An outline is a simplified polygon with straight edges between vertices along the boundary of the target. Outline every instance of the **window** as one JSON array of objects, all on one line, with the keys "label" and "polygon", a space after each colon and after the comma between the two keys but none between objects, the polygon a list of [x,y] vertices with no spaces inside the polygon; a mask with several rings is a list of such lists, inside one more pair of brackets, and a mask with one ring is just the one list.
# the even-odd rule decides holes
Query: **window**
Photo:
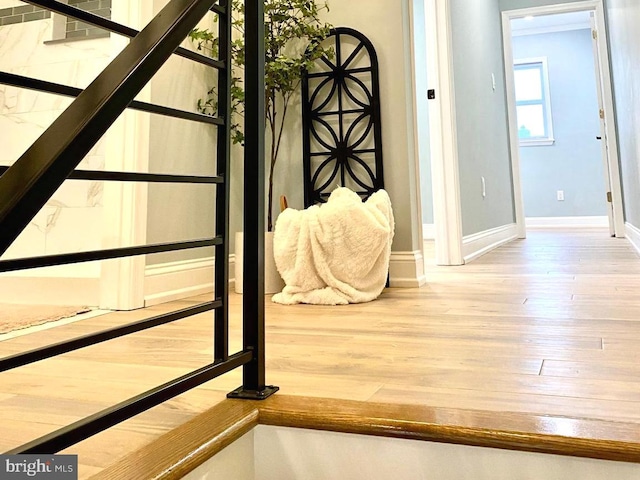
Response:
[{"label": "window", "polygon": [[514,65],[514,75],[518,129],[518,134],[520,141],[520,145],[550,145],[554,143],[549,88],[546,58],[535,59],[515,60]]},{"label": "window", "polygon": [[[65,15],[53,13],[52,24],[51,38],[43,43],[48,44],[66,43],[71,40],[78,40],[102,38],[110,36],[110,32]],[[58,2],[78,8],[87,12],[95,14],[107,19],[111,19],[112,0],[57,0]]]},{"label": "window", "polygon": [[[92,25],[84,23],[68,16],[66,24],[66,38],[90,38],[109,37],[109,31],[101,29]],[[111,19],[111,0],[68,0],[67,4],[80,9],[95,14],[107,19]]]}]

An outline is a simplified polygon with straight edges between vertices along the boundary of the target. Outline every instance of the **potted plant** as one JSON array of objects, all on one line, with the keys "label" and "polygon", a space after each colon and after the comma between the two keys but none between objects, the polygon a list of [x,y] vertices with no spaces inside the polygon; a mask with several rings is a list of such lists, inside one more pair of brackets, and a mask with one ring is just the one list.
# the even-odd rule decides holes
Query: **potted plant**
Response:
[{"label": "potted plant", "polygon": [[[264,8],[265,20],[265,110],[268,164],[267,231],[273,232],[273,183],[276,164],[279,156],[285,121],[294,103],[299,100],[299,88],[304,71],[312,68],[315,61],[323,56],[333,57],[333,49],[322,46],[322,42],[330,33],[331,25],[321,21],[320,14],[328,9],[327,3],[321,0],[265,0]],[[242,72],[244,68],[244,3],[240,0],[232,0],[234,38],[231,45],[232,55],[231,110],[232,114],[231,131],[233,144],[243,144],[244,138],[242,119],[244,96],[242,81]],[[190,34],[198,49],[208,51],[212,56],[217,56],[218,40],[211,30],[195,28]],[[214,87],[207,94],[207,98],[198,101],[198,109],[203,113],[215,115],[217,111],[217,93]],[[240,287],[236,268],[236,292]],[[265,287],[266,293],[274,293],[272,288]],[[272,254],[267,236],[267,252]],[[240,263],[236,252],[236,267]]]}]

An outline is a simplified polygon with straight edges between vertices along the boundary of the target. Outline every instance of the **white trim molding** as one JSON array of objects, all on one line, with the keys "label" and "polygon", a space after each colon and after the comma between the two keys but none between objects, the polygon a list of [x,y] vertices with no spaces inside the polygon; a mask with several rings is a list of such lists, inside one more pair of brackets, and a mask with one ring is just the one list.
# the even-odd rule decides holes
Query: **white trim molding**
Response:
[{"label": "white trim molding", "polygon": [[625,226],[626,232],[626,236],[635,250],[638,255],[640,255],[640,229],[632,224],[626,221]]},{"label": "white trim molding", "polygon": [[435,240],[436,233],[435,224],[431,223],[432,224],[423,224],[423,240]]},{"label": "white trim molding", "polygon": [[522,36],[544,34],[588,29],[592,28],[588,22],[582,22],[580,23],[573,23],[569,24],[548,26],[523,29],[512,29],[512,36]]},{"label": "white trim molding", "polygon": [[526,217],[526,224],[527,228],[562,228],[566,227],[577,228],[600,227],[608,228],[609,224],[608,216],[573,216],[571,217]]},{"label": "white trim molding", "polygon": [[[144,299],[145,307],[198,295],[212,292],[214,287],[214,273],[215,259],[211,257],[197,259],[171,262],[145,266]],[[235,255],[231,254],[229,258],[230,291],[234,290]]]},{"label": "white trim molding", "polygon": [[425,264],[422,251],[416,251],[410,252],[391,252],[389,271],[389,283],[391,288],[416,288],[420,287],[426,283],[425,268]]},{"label": "white trim molding", "polygon": [[511,162],[514,204],[516,225],[519,238],[526,238],[526,232],[523,195],[521,181],[520,156],[520,141],[518,133],[517,116],[517,110],[515,100],[515,82],[513,60],[513,53],[511,24],[508,12],[503,12],[502,17],[503,39],[503,49],[505,73],[505,85],[507,97],[507,106],[509,133],[509,143]]},{"label": "white trim molding", "polygon": [[518,238],[518,229],[517,224],[513,223],[463,237],[462,247],[465,264],[485,254],[498,247]]},{"label": "white trim molding", "polygon": [[437,92],[435,99],[429,101],[431,165],[436,246],[436,265],[462,265],[463,261],[461,248],[462,242],[462,210],[460,196],[455,95],[451,23],[450,0],[427,0],[425,4],[427,41],[427,76],[430,88]]}]

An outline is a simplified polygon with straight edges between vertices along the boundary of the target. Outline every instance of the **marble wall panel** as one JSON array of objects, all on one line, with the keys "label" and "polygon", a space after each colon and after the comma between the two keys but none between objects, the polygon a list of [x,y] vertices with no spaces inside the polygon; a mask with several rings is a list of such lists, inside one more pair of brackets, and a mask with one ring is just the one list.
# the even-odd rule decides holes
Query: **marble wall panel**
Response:
[{"label": "marble wall panel", "polygon": [[0,9],[23,6],[27,4],[19,0],[0,0]]},{"label": "marble wall panel", "polygon": [[[84,88],[98,75],[111,59],[111,46],[109,38],[64,43],[46,44],[52,37],[52,20],[48,19],[0,27],[0,70],[49,81]],[[102,182],[66,181],[43,208],[2,258],[12,258],[99,249],[102,245]],[[70,98],[0,85],[0,165],[12,165],[24,152],[60,114],[72,102]],[[100,264],[95,263],[27,271],[21,275],[36,275],[96,277],[100,275]],[[105,141],[100,141],[78,166],[83,169],[105,169]],[[0,8],[9,7],[12,0],[0,0]]]}]

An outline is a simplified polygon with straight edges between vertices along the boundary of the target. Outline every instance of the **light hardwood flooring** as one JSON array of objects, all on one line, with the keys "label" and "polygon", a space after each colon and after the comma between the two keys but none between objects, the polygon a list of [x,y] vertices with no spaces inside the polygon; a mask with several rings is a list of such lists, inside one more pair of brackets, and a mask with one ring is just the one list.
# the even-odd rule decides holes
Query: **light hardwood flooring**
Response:
[{"label": "light hardwood flooring", "polygon": [[[503,412],[517,412],[619,422],[640,427],[640,259],[626,240],[609,238],[605,230],[554,230],[530,230],[528,239],[515,241],[462,267],[427,266],[428,284],[420,289],[388,289],[373,303],[338,307],[307,306],[280,306],[267,302],[267,381],[280,386],[283,394]],[[210,362],[212,347],[212,316],[211,312],[0,374],[0,451],[9,449]],[[83,479],[224,399],[224,395],[241,383],[239,370],[210,382],[68,450],[79,454]],[[138,311],[114,313],[0,342],[0,355],[7,355],[203,301],[206,295]],[[232,325],[231,352],[240,350],[240,296],[230,296]]]}]

